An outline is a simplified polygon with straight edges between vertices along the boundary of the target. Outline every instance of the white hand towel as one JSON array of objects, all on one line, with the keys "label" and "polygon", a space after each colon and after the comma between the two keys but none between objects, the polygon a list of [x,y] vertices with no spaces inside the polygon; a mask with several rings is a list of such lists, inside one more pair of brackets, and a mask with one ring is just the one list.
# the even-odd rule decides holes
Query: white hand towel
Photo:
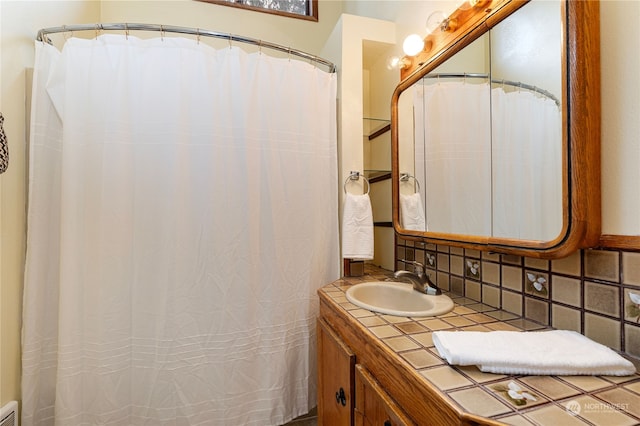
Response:
[{"label": "white hand towel", "polygon": [[634,374],[636,370],[633,364],[609,348],[591,340],[585,336],[573,331],[563,330],[552,330],[536,332],[501,331],[485,332],[445,331],[434,332],[432,336],[434,344],[441,356],[451,365],[476,365],[484,372],[504,374],[552,375],[607,375],[622,376]]},{"label": "white hand towel", "polygon": [[345,200],[343,212],[342,244],[343,258],[349,259],[366,260],[373,259],[374,251],[373,217],[369,194],[357,195],[347,193]]},{"label": "white hand towel", "polygon": [[400,194],[400,207],[402,226],[408,230],[424,231],[426,230],[424,209],[420,193],[413,193],[415,194],[408,195]]}]

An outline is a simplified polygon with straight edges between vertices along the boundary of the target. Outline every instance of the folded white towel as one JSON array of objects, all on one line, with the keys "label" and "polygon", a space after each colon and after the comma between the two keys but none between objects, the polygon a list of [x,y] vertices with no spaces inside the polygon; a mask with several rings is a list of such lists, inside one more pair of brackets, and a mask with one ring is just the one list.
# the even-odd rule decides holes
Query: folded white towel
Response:
[{"label": "folded white towel", "polygon": [[400,208],[402,227],[408,230],[425,231],[426,230],[424,209],[420,193],[409,194],[411,195],[400,194]]},{"label": "folded white towel", "polygon": [[344,204],[343,215],[342,244],[343,258],[349,259],[366,260],[373,259],[374,249],[373,215],[369,196],[368,194],[358,195],[347,193]]},{"label": "folded white towel", "polygon": [[622,376],[634,374],[636,370],[633,364],[609,348],[591,340],[585,336],[573,331],[563,330],[552,330],[536,332],[501,331],[485,332],[445,331],[434,332],[432,336],[435,345],[440,355],[453,365],[476,365],[484,372],[504,374],[552,375],[607,375]]}]

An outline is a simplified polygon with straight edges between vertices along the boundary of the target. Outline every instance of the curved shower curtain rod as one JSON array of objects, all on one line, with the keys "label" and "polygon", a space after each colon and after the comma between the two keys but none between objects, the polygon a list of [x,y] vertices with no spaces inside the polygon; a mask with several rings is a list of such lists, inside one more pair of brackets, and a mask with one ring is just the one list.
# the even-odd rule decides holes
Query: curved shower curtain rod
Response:
[{"label": "curved shower curtain rod", "polygon": [[[527,90],[537,93],[554,101],[559,108],[560,102],[558,98],[548,91],[525,83],[501,79],[492,79],[491,82],[497,84],[521,88]],[[441,78],[475,78],[488,79],[490,74],[472,73],[432,73],[424,76],[424,78],[432,78],[436,79]]]},{"label": "curved shower curtain rod", "polygon": [[234,41],[246,43],[283,52],[292,55],[326,66],[331,74],[336,72],[336,66],[331,62],[322,58],[305,52],[280,45],[248,37],[227,33],[222,33],[198,28],[194,28],[166,25],[130,23],[99,23],[95,24],[77,24],[39,29],[36,40],[52,44],[51,40],[47,36],[48,34],[78,31],[95,31],[97,36],[99,31],[124,31],[128,35],[128,31],[154,31],[163,33],[167,32],[209,37],[227,39],[230,43]]}]

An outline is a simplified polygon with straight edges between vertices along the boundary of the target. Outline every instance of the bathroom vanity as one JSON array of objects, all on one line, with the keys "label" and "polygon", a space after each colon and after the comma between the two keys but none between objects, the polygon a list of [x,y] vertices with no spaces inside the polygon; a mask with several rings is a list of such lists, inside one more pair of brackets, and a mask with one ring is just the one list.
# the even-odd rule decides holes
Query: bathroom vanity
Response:
[{"label": "bathroom vanity", "polygon": [[[640,423],[640,376],[613,377],[609,376],[527,376],[482,373],[474,366],[461,367],[448,365],[438,354],[431,340],[431,332],[444,329],[475,331],[508,330],[541,330],[547,327],[486,305],[450,294],[456,305],[452,312],[437,317],[408,318],[375,313],[355,306],[346,299],[345,292],[350,286],[367,281],[381,281],[388,278],[386,271],[376,270],[371,275],[355,278],[343,278],[319,289],[320,315],[318,322],[318,368],[319,372],[318,407],[319,424],[327,426],[348,425],[529,425],[533,424],[564,425],[632,425]],[[509,396],[508,390],[515,390],[516,399]],[[526,393],[534,398],[516,398]]]},{"label": "bathroom vanity", "polygon": [[[600,235],[600,18],[598,1],[478,0],[465,2],[424,37],[421,51],[401,57],[401,81],[392,95],[391,122],[393,223],[396,236],[411,241],[541,259],[558,259],[598,244]],[[375,269],[368,276],[338,280],[319,289],[318,350],[319,386],[318,416],[320,425],[607,425],[640,425],[640,376],[530,376],[481,373],[476,366],[451,366],[440,357],[431,340],[433,330],[491,331],[496,330],[533,331],[548,327],[476,301],[449,294],[455,304],[452,312],[432,317],[402,317],[373,312],[350,303],[344,292],[357,283],[386,280],[391,274]],[[514,103],[523,88],[533,100],[541,98],[550,106],[552,125],[534,123],[540,111],[509,116],[503,114],[517,110],[505,102],[499,110],[496,101],[509,96]],[[469,88],[481,88],[487,99],[469,112],[462,109],[472,98],[446,94],[433,106],[425,100],[448,81]],[[426,223],[421,229],[401,223],[401,196],[419,196]],[[553,129],[553,138],[538,134],[525,142],[532,129]],[[470,131],[471,137],[453,132],[459,128]],[[530,186],[534,175],[541,185]],[[462,180],[462,172],[482,172],[468,175]],[[543,151],[542,142],[553,141]],[[443,132],[430,134],[439,125]],[[458,152],[459,147],[468,145],[470,149]]]}]

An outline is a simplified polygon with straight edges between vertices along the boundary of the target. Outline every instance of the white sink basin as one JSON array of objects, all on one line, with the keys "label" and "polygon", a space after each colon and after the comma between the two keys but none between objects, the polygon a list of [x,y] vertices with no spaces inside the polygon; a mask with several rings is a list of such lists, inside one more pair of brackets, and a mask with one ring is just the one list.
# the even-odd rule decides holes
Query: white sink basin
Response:
[{"label": "white sink basin", "polygon": [[356,284],[347,290],[346,297],[352,303],[362,308],[376,312],[398,316],[415,317],[423,317],[441,315],[450,312],[454,306],[453,302],[447,295],[426,295],[414,290],[412,285],[398,282],[365,282],[367,283]]}]

